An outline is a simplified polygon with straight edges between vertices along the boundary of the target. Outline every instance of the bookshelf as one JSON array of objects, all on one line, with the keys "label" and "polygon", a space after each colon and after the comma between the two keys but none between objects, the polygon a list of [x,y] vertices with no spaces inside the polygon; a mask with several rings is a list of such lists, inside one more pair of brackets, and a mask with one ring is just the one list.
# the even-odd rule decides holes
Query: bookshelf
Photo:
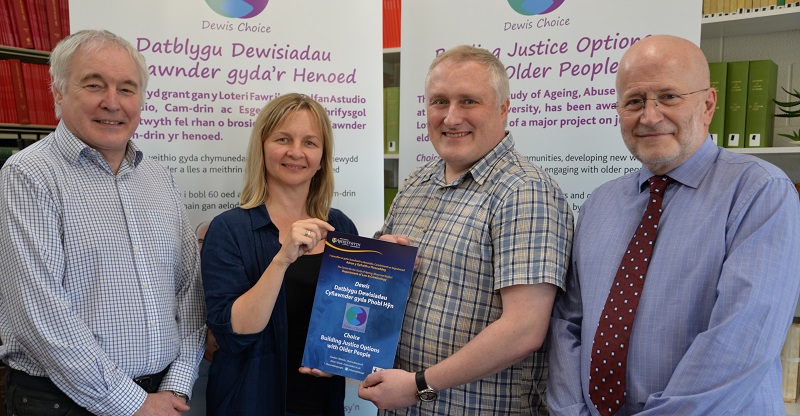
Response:
[{"label": "bookshelf", "polygon": [[738,13],[719,16],[704,17],[702,21],[701,40],[714,39],[729,36],[742,36],[755,34],[796,30],[800,29],[800,5],[792,7],[786,7],[763,11]]},{"label": "bookshelf", "polygon": [[0,147],[16,147],[21,149],[39,139],[43,138],[54,130],[55,126],[28,125],[12,124],[0,124]]},{"label": "bookshelf", "polygon": [[747,148],[727,149],[736,153],[744,153],[753,155],[765,160],[777,166],[786,172],[787,176],[795,183],[800,183],[800,146],[794,144],[793,146],[781,147],[757,148]]},{"label": "bookshelf", "polygon": [[[700,45],[710,62],[737,61],[763,59],[775,60],[779,67],[777,100],[786,100],[788,96],[780,88],[800,88],[800,57],[797,53],[796,45],[800,44],[800,2],[788,2],[788,6],[768,10],[704,17],[702,20]],[[773,148],[760,148],[728,149],[735,152],[751,154],[768,161],[783,169],[792,181],[800,183],[800,143],[795,143],[776,135]],[[800,129],[800,119],[776,118],[775,129],[776,133],[785,133]]]},{"label": "bookshelf", "polygon": [[27,62],[41,64],[48,64],[50,52],[37,50],[12,47],[10,46],[0,45],[0,59],[18,59],[24,62]]},{"label": "bookshelf", "polygon": [[[34,141],[42,138],[54,130],[56,126],[51,126],[23,124],[4,124],[0,123],[0,147],[17,147],[21,149],[32,143]],[[0,60],[11,59],[18,59],[23,62],[48,65],[50,52],[37,50],[20,48],[3,45],[0,45]]]}]

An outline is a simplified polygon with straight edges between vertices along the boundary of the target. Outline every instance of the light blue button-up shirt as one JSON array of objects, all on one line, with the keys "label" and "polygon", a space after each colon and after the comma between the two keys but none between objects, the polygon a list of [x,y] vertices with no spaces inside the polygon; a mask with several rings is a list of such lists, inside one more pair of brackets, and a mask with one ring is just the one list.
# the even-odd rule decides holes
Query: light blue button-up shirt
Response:
[{"label": "light blue button-up shirt", "polygon": [[116,176],[100,154],[70,133],[62,122],[55,132],[9,159],[0,173],[0,338],[0,357],[13,368],[35,376],[47,376],[78,404],[97,414],[130,415],[136,411],[147,395],[131,378],[156,373],[171,365],[160,389],[190,393],[204,347],[205,309],[199,275],[199,258],[196,241],[170,173],[156,162],[145,158],[131,141]]},{"label": "light blue button-up shirt", "polygon": [[[666,190],[659,231],[633,328],[627,365],[627,401],[617,415],[783,415],[780,352],[800,292],[800,201],[793,185],[780,169],[753,156],[730,153],[707,140],[688,161],[667,174],[675,180]],[[649,193],[643,185],[652,174],[644,169],[602,185],[594,191],[581,208],[566,292],[557,300],[551,325],[549,401],[552,415],[598,415],[588,395],[591,349],[599,319],[623,253],[645,209]]]}]

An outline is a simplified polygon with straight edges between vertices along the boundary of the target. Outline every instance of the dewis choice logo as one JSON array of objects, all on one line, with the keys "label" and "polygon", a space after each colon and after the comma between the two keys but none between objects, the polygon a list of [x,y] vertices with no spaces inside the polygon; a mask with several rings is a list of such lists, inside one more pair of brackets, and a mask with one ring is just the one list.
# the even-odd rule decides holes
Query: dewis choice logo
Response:
[{"label": "dewis choice logo", "polygon": [[563,4],[564,0],[508,0],[509,5],[519,14],[529,16],[546,14],[552,12]]},{"label": "dewis choice logo", "polygon": [[343,319],[342,328],[346,330],[351,330],[363,333],[365,332],[370,308],[368,307],[347,303]]},{"label": "dewis choice logo", "polygon": [[259,15],[265,8],[270,0],[205,0],[209,7],[217,13],[222,16],[230,18],[235,18],[248,19]]}]

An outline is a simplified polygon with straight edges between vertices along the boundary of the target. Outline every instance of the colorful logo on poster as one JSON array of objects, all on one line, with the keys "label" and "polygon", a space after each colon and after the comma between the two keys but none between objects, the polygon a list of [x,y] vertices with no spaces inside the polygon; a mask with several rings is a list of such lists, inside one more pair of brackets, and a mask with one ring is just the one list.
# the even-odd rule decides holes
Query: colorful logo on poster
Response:
[{"label": "colorful logo on poster", "polygon": [[526,16],[546,14],[552,12],[563,4],[564,0],[508,0],[509,5],[518,13]]},{"label": "colorful logo on poster", "polygon": [[205,0],[209,7],[217,13],[225,17],[247,19],[257,16],[265,9],[269,0]]},{"label": "colorful logo on poster", "polygon": [[370,308],[348,303],[346,306],[342,327],[343,329],[361,332],[365,332]]}]

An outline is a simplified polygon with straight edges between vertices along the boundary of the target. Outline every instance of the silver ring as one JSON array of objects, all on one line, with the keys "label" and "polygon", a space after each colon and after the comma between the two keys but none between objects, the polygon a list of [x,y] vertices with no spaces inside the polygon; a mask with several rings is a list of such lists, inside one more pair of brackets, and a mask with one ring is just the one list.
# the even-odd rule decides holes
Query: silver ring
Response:
[{"label": "silver ring", "polygon": [[304,234],[305,237],[309,237],[311,236],[311,232],[308,230],[306,230]]}]

